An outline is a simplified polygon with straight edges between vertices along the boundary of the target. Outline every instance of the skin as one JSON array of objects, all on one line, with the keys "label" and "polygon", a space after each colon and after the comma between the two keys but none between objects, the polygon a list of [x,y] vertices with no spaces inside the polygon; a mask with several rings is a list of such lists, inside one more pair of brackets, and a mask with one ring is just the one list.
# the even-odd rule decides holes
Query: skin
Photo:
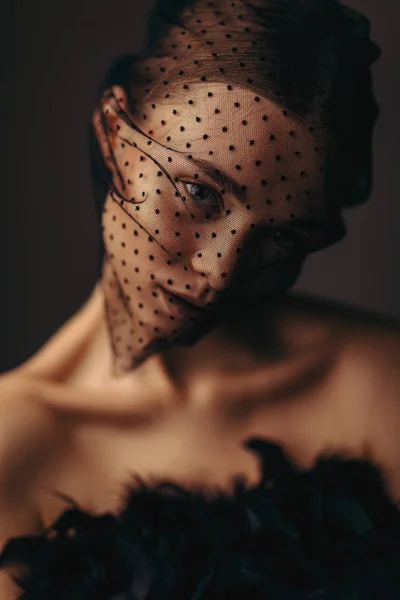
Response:
[{"label": "skin", "polygon": [[[132,372],[114,379],[103,375],[112,362],[102,295],[99,285],[83,308],[30,360],[0,378],[1,403],[0,408],[0,514],[8,516],[0,520],[0,547],[13,535],[43,532],[67,507],[67,503],[52,493],[55,489],[74,498],[82,507],[93,512],[118,511],[123,503],[123,488],[133,474],[173,479],[185,485],[200,485],[206,490],[217,488],[229,489],[234,475],[242,474],[251,485],[258,481],[260,469],[254,457],[240,446],[249,435],[259,435],[277,441],[301,468],[310,468],[321,453],[341,452],[353,457],[371,459],[383,469],[393,499],[400,497],[400,456],[397,431],[400,420],[398,360],[400,356],[400,327],[359,310],[354,311],[297,295],[289,295],[273,313],[274,328],[271,332],[271,314],[264,320],[261,313],[251,313],[253,321],[233,320],[222,325],[185,352],[185,358],[178,373],[158,354]],[[10,571],[0,574],[0,597],[10,600],[18,598],[18,588],[9,580]],[[255,345],[247,332],[258,329],[268,343]],[[233,349],[231,343],[233,337],[238,343]]]},{"label": "skin", "polygon": [[[165,307],[159,286],[177,293],[186,293],[202,302],[216,303],[224,291],[236,285],[246,290],[246,303],[253,304],[261,293],[257,287],[263,280],[262,295],[286,291],[289,269],[303,264],[304,256],[294,244],[286,245],[270,239],[263,244],[264,269],[244,284],[235,280],[233,274],[241,249],[240,260],[250,269],[253,250],[244,248],[251,226],[257,231],[267,226],[269,233],[284,229],[288,235],[295,232],[310,246],[318,233],[306,231],[294,222],[298,219],[324,220],[326,213],[322,166],[324,162],[324,144],[310,130],[307,122],[299,123],[293,115],[284,116],[281,108],[265,98],[254,100],[255,93],[240,88],[235,89],[234,96],[240,106],[231,111],[232,94],[223,83],[191,87],[190,94],[194,106],[172,101],[157,103],[155,111],[146,105],[130,117],[142,131],[151,132],[153,143],[147,157],[146,138],[124,122],[110,105],[110,92],[106,92],[101,105],[94,115],[93,124],[104,159],[111,171],[119,195],[110,190],[105,200],[102,222],[102,232],[106,255],[102,283],[109,310],[109,328],[114,349],[116,374],[132,369],[147,355],[146,349],[155,339],[195,331],[189,338],[195,340],[210,328],[205,317],[200,317],[194,326],[187,318],[172,313]],[[247,188],[247,203],[240,202],[238,195],[212,183],[204,171],[186,157],[190,154],[217,169],[235,176],[239,185]],[[192,198],[193,191],[184,181],[206,185],[210,192],[206,204]],[[127,98],[124,89],[115,85],[112,91],[120,106],[127,107]],[[176,185],[171,185],[154,161],[164,164]],[[120,198],[138,198],[146,198],[140,205]],[[203,140],[204,130],[211,131],[210,139]],[[196,112],[201,112],[201,121],[196,123]],[[175,192],[182,194],[187,200],[177,199]],[[223,199],[223,209],[218,204],[217,196]],[[107,120],[107,128],[102,124],[101,115]],[[120,173],[127,185],[122,189]],[[150,116],[145,121],[141,120],[142,113]],[[161,195],[155,195],[156,188],[161,188]],[[209,89],[214,91],[211,99],[207,94]],[[265,125],[261,135],[259,121]],[[218,115],[214,113],[216,105],[220,107]],[[179,238],[173,234],[179,228]],[[238,130],[243,138],[239,143]]]},{"label": "skin", "polygon": [[[243,440],[254,434],[277,441],[300,467],[310,468],[321,453],[343,452],[354,457],[374,459],[385,471],[393,498],[400,496],[400,454],[396,442],[400,413],[397,400],[400,384],[397,368],[400,351],[400,326],[359,310],[354,311],[296,294],[286,295],[280,303],[268,305],[254,297],[251,311],[231,315],[190,347],[175,346],[162,353],[154,353],[134,369],[116,373],[109,324],[105,310],[106,289],[101,280],[81,310],[56,333],[39,352],[22,365],[0,378],[1,403],[0,408],[0,513],[7,516],[0,524],[0,546],[12,535],[43,531],[67,506],[50,491],[57,490],[73,497],[82,507],[97,513],[121,508],[123,485],[130,481],[131,472],[173,479],[185,485],[230,488],[234,476],[242,473],[250,484],[258,481],[259,471],[255,458],[240,447]],[[17,598],[17,590],[4,573],[0,577],[1,598]],[[284,273],[271,269],[270,287],[283,285]],[[107,199],[105,225],[118,208]],[[319,207],[321,217],[324,213],[324,205]]]}]

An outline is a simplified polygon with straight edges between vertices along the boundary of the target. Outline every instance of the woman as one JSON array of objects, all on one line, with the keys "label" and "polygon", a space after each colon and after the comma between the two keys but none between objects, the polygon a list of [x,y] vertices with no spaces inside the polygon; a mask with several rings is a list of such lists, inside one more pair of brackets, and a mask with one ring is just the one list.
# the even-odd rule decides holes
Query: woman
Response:
[{"label": "woman", "polygon": [[[114,63],[101,86],[89,137],[104,253],[99,281],[87,303],[34,357],[2,378],[1,530],[4,597],[43,598],[273,597],[308,598],[312,594],[361,593],[368,573],[370,593],[393,593],[400,590],[390,562],[399,556],[398,512],[394,505],[400,495],[400,458],[397,446],[399,325],[385,318],[288,293],[309,253],[338,242],[345,235],[341,209],[365,201],[371,193],[371,138],[378,111],[371,89],[370,65],[379,57],[364,17],[336,2],[258,0],[252,3],[219,1],[174,2],[154,7],[144,51],[138,56],[125,56]],[[172,485],[169,494],[131,487],[132,473],[150,481],[167,480],[187,490],[182,499]],[[71,499],[79,509],[63,514]],[[262,481],[255,450],[263,458]],[[333,454],[349,459],[336,464]],[[383,573],[381,582],[371,565]],[[37,535],[12,541],[11,537]],[[318,504],[326,492],[324,508]]]}]

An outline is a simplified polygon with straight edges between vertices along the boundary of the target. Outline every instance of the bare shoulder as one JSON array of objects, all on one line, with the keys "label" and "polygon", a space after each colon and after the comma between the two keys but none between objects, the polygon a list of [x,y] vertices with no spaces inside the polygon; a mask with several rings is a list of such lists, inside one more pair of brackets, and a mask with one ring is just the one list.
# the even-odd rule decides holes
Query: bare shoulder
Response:
[{"label": "bare shoulder", "polygon": [[[30,489],[35,477],[35,470],[40,459],[40,455],[43,450],[41,438],[48,428],[49,424],[42,408],[36,402],[36,384],[12,372],[0,376],[0,552],[2,551],[8,539],[15,536],[40,532],[39,516]],[[22,592],[11,578],[18,573],[8,569],[0,571],[0,597],[5,600],[16,600]],[[47,437],[45,433],[44,444]]]},{"label": "bare shoulder", "polygon": [[41,401],[41,383],[32,378],[23,377],[17,372],[0,376],[0,488],[3,494],[7,491],[17,493],[26,477],[31,471],[25,471],[30,464],[31,470],[42,457],[50,442],[54,432],[53,428],[54,418]]},{"label": "bare shoulder", "polygon": [[284,300],[278,314],[282,319],[283,324],[287,324],[291,334],[296,338],[300,335],[306,335],[307,331],[314,334],[317,340],[321,339],[327,342],[331,339],[337,342],[344,356],[349,359],[353,356],[356,361],[355,367],[359,359],[376,361],[378,365],[381,354],[397,352],[400,345],[400,321],[386,315],[365,308],[302,293],[288,294]]},{"label": "bare shoulder", "polygon": [[333,324],[333,330],[339,342],[338,358],[329,396],[343,408],[340,429],[356,432],[356,436],[360,441],[360,457],[368,460],[380,468],[389,492],[395,502],[400,499],[400,442],[399,438],[400,424],[400,325],[395,319],[360,309],[334,304],[332,308],[329,304],[320,306],[319,317],[323,323]]},{"label": "bare shoulder", "polygon": [[295,297],[290,305],[301,315],[305,323],[309,320],[326,330],[332,338],[337,341],[338,355],[338,367],[337,372],[343,384],[343,389],[348,389],[351,394],[356,394],[361,398],[370,398],[375,406],[384,394],[388,397],[396,397],[400,405],[400,322],[393,318],[364,308],[333,301],[303,295]]},{"label": "bare shoulder", "polygon": [[306,330],[311,322],[311,330],[322,331],[321,338],[331,344],[333,360],[332,375],[325,390],[325,405],[336,436],[350,442],[345,445],[353,448],[354,456],[369,461],[379,468],[390,495],[395,503],[400,499],[400,324],[396,319],[362,308],[312,297],[301,295],[290,298],[285,307],[296,323],[300,322],[300,331]]},{"label": "bare shoulder", "polygon": [[379,467],[383,476],[389,492],[395,502],[400,501],[400,440],[399,436],[400,426],[400,336],[398,331],[380,331],[376,334],[369,332],[352,344],[349,354],[351,359],[347,368],[343,368],[349,382],[357,379],[356,389],[358,396],[355,400],[355,418],[363,418],[365,434],[365,457]]},{"label": "bare shoulder", "polygon": [[38,468],[42,465],[58,434],[54,426],[55,422],[53,415],[41,401],[41,387],[40,382],[21,376],[17,373],[11,372],[0,377],[0,498],[3,503],[8,503],[17,507],[29,497],[29,490],[34,481]]},{"label": "bare shoulder", "polygon": [[382,413],[379,420],[384,421],[389,417],[388,406],[393,403],[400,412],[400,329],[397,323],[393,321],[366,321],[355,319],[344,326],[341,336],[343,340],[340,356],[338,373],[342,384],[342,389],[353,396],[353,403],[357,409],[357,400],[365,412],[365,416],[368,420],[368,427],[374,429],[376,433],[378,429],[377,413]]},{"label": "bare shoulder", "polygon": [[282,309],[283,319],[290,323],[291,336],[295,339],[310,332],[310,339],[314,336],[332,350],[332,399],[343,398],[344,403],[352,407],[355,417],[370,420],[365,425],[376,434],[383,435],[383,429],[393,410],[400,412],[400,322],[389,316],[363,308],[304,294],[295,294],[287,296]]},{"label": "bare shoulder", "polygon": [[[7,494],[3,495],[0,491],[0,552],[2,552],[8,540],[11,538],[22,535],[36,534],[40,533],[40,529],[38,519],[34,505],[29,501],[29,497],[20,498],[13,504]],[[13,578],[20,574],[18,568],[10,566],[5,568],[0,568],[0,598],[3,600],[17,600],[21,595],[22,591]]]},{"label": "bare shoulder", "polygon": [[366,330],[370,329],[382,332],[386,330],[391,331],[396,330],[400,335],[400,321],[394,318],[377,311],[372,310],[364,307],[301,292],[294,292],[286,295],[281,303],[284,314],[291,314],[299,316],[310,317],[316,321],[341,323],[350,327],[359,327]]}]

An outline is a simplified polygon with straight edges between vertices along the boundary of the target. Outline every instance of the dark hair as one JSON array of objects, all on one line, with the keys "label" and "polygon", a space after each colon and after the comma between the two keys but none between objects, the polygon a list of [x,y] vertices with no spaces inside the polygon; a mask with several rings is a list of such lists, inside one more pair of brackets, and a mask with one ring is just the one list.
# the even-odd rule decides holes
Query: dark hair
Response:
[{"label": "dark hair", "polygon": [[233,496],[220,492],[207,494],[165,481],[151,488],[138,478],[139,485],[128,489],[126,508],[116,516],[112,514],[93,515],[76,507],[66,511],[43,535],[33,535],[10,539],[0,557],[0,566],[15,564],[27,567],[16,581],[24,591],[19,600],[308,600],[319,598],[326,600],[393,600],[400,597],[400,512],[388,495],[379,470],[367,461],[349,460],[339,456],[321,457],[310,471],[301,471],[288,462],[278,445],[253,437],[243,445],[260,456],[261,470],[260,484],[252,488],[246,488],[244,481],[237,478]]},{"label": "dark hair", "polygon": [[[252,61],[252,69],[263,81],[262,90],[256,89],[298,115],[312,114],[332,135],[334,142],[330,149],[326,171],[329,217],[331,221],[332,239],[327,241],[326,246],[339,241],[346,233],[341,213],[342,208],[362,204],[371,196],[373,184],[372,141],[373,129],[379,114],[379,109],[373,93],[370,67],[381,55],[380,49],[370,38],[370,25],[365,16],[335,0],[258,0],[256,4],[243,3],[255,12],[258,29],[255,38],[262,61]],[[149,15],[144,46],[140,54],[126,54],[113,60],[98,90],[97,102],[108,87],[117,83],[126,89],[130,107],[133,103],[131,93],[133,82],[141,81],[145,75],[138,70],[139,60],[156,54],[160,40],[171,25],[178,25],[185,29],[185,9],[190,9],[195,0],[157,0]],[[89,150],[92,160],[92,176],[98,216],[100,220],[107,189],[104,167],[90,126],[89,139]],[[185,83],[199,82],[199,71],[189,56],[181,57],[179,66],[185,71]],[[206,25],[208,19],[215,19],[212,2],[202,5],[202,22]],[[229,30],[242,32],[242,22],[238,20],[229,22]],[[169,81],[169,92],[181,86],[181,80]],[[233,82],[236,76],[234,66],[225,77]],[[155,100],[157,96],[157,84],[149,92]],[[213,75],[203,71],[209,81],[213,80]],[[236,59],[225,57],[228,62]]]}]

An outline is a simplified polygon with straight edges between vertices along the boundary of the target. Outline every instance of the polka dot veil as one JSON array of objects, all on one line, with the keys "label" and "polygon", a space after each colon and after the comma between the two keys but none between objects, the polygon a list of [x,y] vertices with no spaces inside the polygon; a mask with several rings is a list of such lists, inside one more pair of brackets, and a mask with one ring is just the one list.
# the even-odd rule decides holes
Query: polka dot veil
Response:
[{"label": "polka dot veil", "polygon": [[[332,138],[316,111],[304,114],[287,109],[278,89],[275,96],[264,93],[264,77],[273,76],[260,70],[261,49],[254,43],[258,29],[254,3],[194,2],[180,14],[180,24],[171,24],[156,47],[144,52],[137,63],[130,98],[122,85],[113,85],[105,91],[93,117],[96,142],[107,169],[109,185],[102,216],[102,233],[105,250],[102,279],[116,372],[122,373],[135,367],[151,354],[175,344],[191,344],[221,318],[223,303],[244,301],[249,307],[253,297],[285,292],[288,269],[295,264],[300,265],[307,254],[332,243],[340,237],[328,217],[326,164],[334,149]],[[192,60],[198,69],[198,78],[185,82],[183,58]],[[204,29],[203,20],[206,13],[213,26]]]}]

